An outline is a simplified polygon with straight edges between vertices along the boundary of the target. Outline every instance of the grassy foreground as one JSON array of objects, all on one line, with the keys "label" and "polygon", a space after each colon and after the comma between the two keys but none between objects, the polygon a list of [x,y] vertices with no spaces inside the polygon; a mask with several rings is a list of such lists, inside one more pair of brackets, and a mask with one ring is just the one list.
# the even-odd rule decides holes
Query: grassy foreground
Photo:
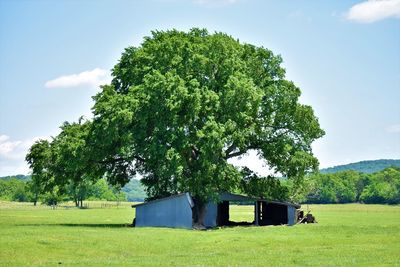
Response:
[{"label": "grassy foreground", "polygon": [[[203,231],[155,228],[135,228],[127,227],[134,215],[134,210],[126,203],[120,206],[89,203],[89,209],[59,208],[54,210],[44,206],[34,207],[29,204],[22,204],[6,202],[0,202],[0,266],[44,266],[67,265],[102,266],[106,265],[123,266],[299,266],[400,266],[400,206],[368,205],[353,204],[339,205],[317,205],[309,206],[320,223],[312,225],[253,227],[237,227]],[[252,217],[252,208],[243,206],[231,206],[232,217],[237,220],[244,220]]]}]

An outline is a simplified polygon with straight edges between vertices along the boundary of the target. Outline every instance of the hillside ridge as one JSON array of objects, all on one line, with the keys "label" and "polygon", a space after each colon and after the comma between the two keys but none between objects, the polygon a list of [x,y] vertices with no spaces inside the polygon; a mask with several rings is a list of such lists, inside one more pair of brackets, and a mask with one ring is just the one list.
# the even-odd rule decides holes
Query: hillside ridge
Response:
[{"label": "hillside ridge", "polygon": [[342,171],[352,170],[365,173],[372,173],[383,170],[384,169],[390,167],[400,167],[400,159],[381,159],[377,160],[368,160],[351,163],[342,165],[335,166],[321,169],[320,172],[323,173],[334,173]]}]

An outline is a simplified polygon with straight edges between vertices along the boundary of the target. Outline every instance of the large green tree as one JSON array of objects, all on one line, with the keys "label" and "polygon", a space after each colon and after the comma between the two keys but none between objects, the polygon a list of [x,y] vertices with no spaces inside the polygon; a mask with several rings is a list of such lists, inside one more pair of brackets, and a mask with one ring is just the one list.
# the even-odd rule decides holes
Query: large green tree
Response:
[{"label": "large green tree", "polygon": [[221,191],[233,190],[239,186],[242,176],[239,169],[229,163],[228,159],[244,155],[250,150],[256,150],[259,156],[275,171],[294,179],[300,179],[307,171],[317,168],[318,162],[311,151],[311,143],[324,134],[310,106],[299,103],[300,90],[293,82],[286,80],[281,58],[265,48],[243,43],[223,33],[210,34],[204,29],[193,29],[188,32],[175,31],[155,31],[138,47],[127,47],[112,73],[114,78],[111,85],[103,86],[101,91],[95,98],[93,126],[89,135],[93,167],[91,171],[106,174],[110,182],[123,185],[137,172],[143,176],[142,181],[151,199],[181,192],[190,192],[195,198],[195,223],[202,223],[204,203]]}]

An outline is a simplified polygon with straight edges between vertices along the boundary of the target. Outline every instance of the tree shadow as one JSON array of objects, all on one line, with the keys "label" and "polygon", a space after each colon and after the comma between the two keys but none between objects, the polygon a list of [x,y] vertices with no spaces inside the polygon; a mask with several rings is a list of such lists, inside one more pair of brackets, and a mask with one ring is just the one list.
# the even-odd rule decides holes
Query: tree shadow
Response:
[{"label": "tree shadow", "polygon": [[112,228],[120,228],[133,227],[129,224],[78,224],[68,223],[65,223],[61,224],[56,224],[60,226],[75,227],[95,227]]},{"label": "tree shadow", "polygon": [[81,227],[100,228],[125,228],[132,227],[132,225],[130,224],[94,224],[76,223],[60,223],[56,224],[20,224],[17,226],[41,226],[39,227],[48,226],[52,226],[52,227],[56,226],[75,227]]}]

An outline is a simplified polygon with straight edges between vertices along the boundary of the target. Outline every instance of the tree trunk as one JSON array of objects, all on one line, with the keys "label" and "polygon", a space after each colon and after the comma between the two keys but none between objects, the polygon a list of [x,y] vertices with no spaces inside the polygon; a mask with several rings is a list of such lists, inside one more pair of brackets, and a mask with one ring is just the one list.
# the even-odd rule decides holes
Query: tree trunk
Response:
[{"label": "tree trunk", "polygon": [[37,205],[38,195],[39,194],[35,193],[34,202],[34,206],[36,206]]},{"label": "tree trunk", "polygon": [[206,209],[206,205],[204,201],[192,199],[194,200],[194,207],[192,208],[193,216],[193,228],[195,229],[202,230],[206,229],[204,223]]},{"label": "tree trunk", "polygon": [[81,197],[80,202],[80,206],[82,209],[83,205],[83,199]]}]

